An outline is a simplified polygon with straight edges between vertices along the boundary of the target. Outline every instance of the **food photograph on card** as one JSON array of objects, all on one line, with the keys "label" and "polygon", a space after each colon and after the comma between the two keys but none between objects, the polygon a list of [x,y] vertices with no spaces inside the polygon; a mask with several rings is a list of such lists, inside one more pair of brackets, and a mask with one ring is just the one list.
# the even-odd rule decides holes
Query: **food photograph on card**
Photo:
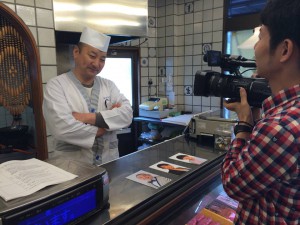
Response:
[{"label": "food photograph on card", "polygon": [[181,166],[171,163],[163,161],[161,161],[155,164],[150,166],[150,168],[154,169],[168,173],[178,175],[184,174],[189,171],[190,171],[190,168],[185,167]]},{"label": "food photograph on card", "polygon": [[205,159],[198,157],[182,153],[178,153],[168,158],[175,160],[188,163],[193,164],[199,165],[205,162],[206,161],[208,160],[206,159]]},{"label": "food photograph on card", "polygon": [[137,172],[126,177],[128,179],[153,188],[157,189],[165,185],[171,181],[173,181],[169,178],[168,178],[155,174],[141,170]]}]

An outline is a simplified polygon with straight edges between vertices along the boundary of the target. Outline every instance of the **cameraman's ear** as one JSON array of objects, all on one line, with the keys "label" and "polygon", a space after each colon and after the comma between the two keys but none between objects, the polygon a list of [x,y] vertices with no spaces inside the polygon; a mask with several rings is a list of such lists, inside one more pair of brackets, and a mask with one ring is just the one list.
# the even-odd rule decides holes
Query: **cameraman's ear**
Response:
[{"label": "cameraman's ear", "polygon": [[280,62],[285,62],[290,59],[290,58],[293,53],[294,43],[289,39],[285,39],[282,43],[280,47],[281,55]]}]

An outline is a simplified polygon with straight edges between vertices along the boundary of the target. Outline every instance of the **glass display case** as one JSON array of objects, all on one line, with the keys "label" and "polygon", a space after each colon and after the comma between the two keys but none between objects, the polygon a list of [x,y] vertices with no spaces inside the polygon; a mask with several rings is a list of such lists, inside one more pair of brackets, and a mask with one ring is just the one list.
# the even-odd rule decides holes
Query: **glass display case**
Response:
[{"label": "glass display case", "polygon": [[[204,145],[205,143],[200,144],[186,135],[179,136],[148,148],[125,156],[101,166],[106,169],[110,178],[110,191],[109,198],[110,208],[105,210],[89,219],[85,224],[97,225],[102,224],[169,224],[184,224],[194,216],[198,209],[205,206],[205,202],[217,195],[221,192],[220,169],[221,164],[226,152],[213,149],[213,147]],[[159,175],[172,181],[163,186],[158,188],[153,188],[131,180],[126,178],[140,170]],[[162,161],[174,164],[178,166],[190,168],[187,172],[181,175],[177,175],[153,169],[153,165]],[[188,163],[184,161],[175,160],[171,157],[179,153],[194,156],[205,160],[198,164]]]}]

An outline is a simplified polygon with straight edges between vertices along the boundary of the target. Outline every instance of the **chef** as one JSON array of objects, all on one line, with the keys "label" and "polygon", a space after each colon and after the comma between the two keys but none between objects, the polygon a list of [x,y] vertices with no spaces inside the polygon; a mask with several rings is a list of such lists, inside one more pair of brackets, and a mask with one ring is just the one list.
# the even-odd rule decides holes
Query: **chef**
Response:
[{"label": "chef", "polygon": [[44,91],[43,112],[48,128],[54,138],[54,144],[55,148],[54,157],[60,157],[87,162],[91,164],[99,165],[115,159],[119,157],[118,146],[118,142],[116,130],[127,127],[132,123],[132,108],[128,99],[122,94],[114,83],[107,79],[97,76],[104,67],[108,48],[110,40],[110,37],[85,26],[81,35],[79,43],[73,48],[73,55],[75,66],[73,69],[50,80],[47,84]]}]

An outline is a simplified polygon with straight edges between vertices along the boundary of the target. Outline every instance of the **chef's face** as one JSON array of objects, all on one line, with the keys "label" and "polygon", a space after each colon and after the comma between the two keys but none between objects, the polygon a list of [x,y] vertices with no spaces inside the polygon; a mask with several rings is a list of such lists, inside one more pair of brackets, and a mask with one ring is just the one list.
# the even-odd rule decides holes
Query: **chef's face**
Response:
[{"label": "chef's face", "polygon": [[73,53],[75,62],[76,70],[77,71],[79,71],[80,75],[84,78],[92,78],[94,77],[101,72],[105,64],[106,57],[107,53],[99,50],[98,49],[86,44],[79,44],[81,45],[75,47]]}]

